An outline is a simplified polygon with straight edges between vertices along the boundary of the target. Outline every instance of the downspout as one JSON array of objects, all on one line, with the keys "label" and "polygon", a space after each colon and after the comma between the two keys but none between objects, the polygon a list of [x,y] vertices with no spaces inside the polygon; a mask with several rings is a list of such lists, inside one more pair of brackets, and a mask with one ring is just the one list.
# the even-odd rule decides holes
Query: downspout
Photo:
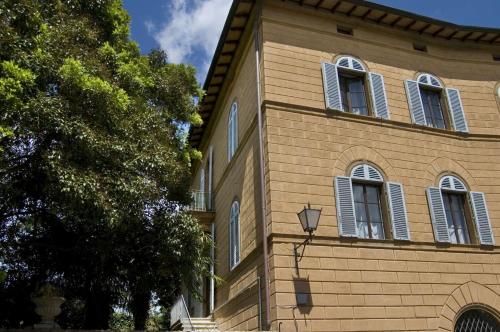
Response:
[{"label": "downspout", "polygon": [[[211,263],[210,266],[210,272],[211,276],[210,281],[210,288],[209,311],[212,316],[215,305],[215,281],[214,277],[215,271],[214,265],[215,259],[215,224],[213,221],[211,224],[211,238],[212,242],[210,250]],[[214,147],[210,146],[209,151],[209,163],[208,167],[209,171],[209,175],[208,184],[209,188],[208,193],[209,197],[208,202],[208,207],[210,211],[213,211],[213,193],[212,195],[213,187],[213,148]]]},{"label": "downspout", "polygon": [[265,184],[264,161],[265,163],[264,154],[263,134],[262,129],[263,125],[262,116],[262,109],[261,105],[262,101],[261,94],[260,67],[260,48],[261,44],[260,35],[260,29],[261,1],[257,1],[257,13],[254,30],[255,48],[256,71],[257,103],[258,132],[259,144],[259,154],[261,203],[262,237],[264,272],[265,305],[266,320],[263,328],[267,331],[270,327],[270,318],[271,314],[270,305],[270,290],[269,267],[268,257],[267,224],[267,213],[266,208],[267,204],[266,195]]}]

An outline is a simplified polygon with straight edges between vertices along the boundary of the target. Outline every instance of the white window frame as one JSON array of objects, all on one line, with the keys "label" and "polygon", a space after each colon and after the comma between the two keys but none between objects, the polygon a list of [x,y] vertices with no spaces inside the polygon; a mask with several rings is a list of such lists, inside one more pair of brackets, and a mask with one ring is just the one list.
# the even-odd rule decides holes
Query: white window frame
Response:
[{"label": "white window frame", "polygon": [[[445,175],[440,179],[439,184],[439,188],[441,191],[441,195],[443,202],[443,208],[444,206],[444,199],[443,193],[447,192],[457,194],[465,194],[464,204],[469,204],[469,191],[467,187],[463,181],[457,177],[453,175]],[[471,232],[476,230],[472,230],[470,226],[475,227],[473,220],[468,220],[469,217],[466,212],[464,216],[465,218],[466,227],[470,243],[465,244],[468,245],[473,244],[471,240]],[[464,244],[452,241],[451,231],[449,223],[448,217],[445,212],[445,217],[446,219],[448,232],[451,244]],[[450,185],[445,185],[447,181]]]},{"label": "white window frame", "polygon": [[[240,205],[238,200],[234,200],[231,206],[230,212],[229,225],[229,265],[231,271],[238,266],[241,260],[241,238],[240,215]],[[234,239],[233,234],[238,234],[238,240]],[[233,227],[237,228],[234,232]],[[237,250],[237,256],[235,255]]]},{"label": "white window frame", "polygon": [[[371,165],[367,164],[359,164],[352,168],[350,176],[351,180],[351,189],[355,183],[364,183],[380,187],[380,205],[382,220],[382,225],[384,237],[383,239],[376,239],[364,237],[359,236],[358,222],[356,214],[356,210],[354,206],[354,215],[356,222],[356,227],[359,239],[383,240],[387,240],[386,227],[387,220],[384,215],[383,207],[384,201],[384,186],[385,180],[381,172],[376,168]],[[354,204],[354,190],[352,189],[353,195],[353,206]],[[362,171],[362,175],[358,176],[355,174],[360,174]]]},{"label": "white window frame", "polygon": [[231,106],[228,120],[228,124],[227,128],[228,130],[227,135],[228,135],[227,139],[228,145],[227,144],[228,150],[228,162],[230,162],[236,151],[238,146],[238,105],[236,101],[234,101]]}]

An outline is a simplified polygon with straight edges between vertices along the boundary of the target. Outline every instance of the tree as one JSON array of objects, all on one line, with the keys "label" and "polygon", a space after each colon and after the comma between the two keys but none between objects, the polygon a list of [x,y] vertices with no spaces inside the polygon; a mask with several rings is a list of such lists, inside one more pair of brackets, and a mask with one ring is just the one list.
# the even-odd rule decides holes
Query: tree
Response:
[{"label": "tree", "polygon": [[[68,319],[67,326],[95,329],[107,329],[113,305],[127,297],[137,328],[144,327],[151,295],[156,293],[164,306],[172,303],[182,284],[195,290],[198,282],[194,275],[207,275],[209,241],[197,223],[182,207],[189,202],[188,186],[191,160],[200,154],[189,147],[180,128],[201,123],[196,101],[203,97],[192,66],[169,64],[165,53],[156,50],[145,56],[141,55],[137,45],[129,39],[129,18],[119,0],[5,0],[0,3],[0,139],[1,156],[0,161],[0,255],[8,276],[0,288],[0,295],[21,284],[32,290],[45,281],[60,285],[69,303],[83,303],[83,321]],[[81,317],[67,312],[64,317]],[[4,319],[9,326],[17,323]]]}]

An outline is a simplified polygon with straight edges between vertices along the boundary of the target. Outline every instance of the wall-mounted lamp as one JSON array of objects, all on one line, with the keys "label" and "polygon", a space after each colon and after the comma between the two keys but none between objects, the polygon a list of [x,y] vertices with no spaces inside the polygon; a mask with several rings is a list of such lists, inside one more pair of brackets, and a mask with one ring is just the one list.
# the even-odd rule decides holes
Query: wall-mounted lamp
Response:
[{"label": "wall-mounted lamp", "polygon": [[[310,233],[306,240],[299,244],[294,244],[294,251],[296,268],[298,274],[298,263],[302,258],[306,245],[312,241],[313,232],[317,229],[322,209],[312,209],[309,202],[307,206],[302,211],[297,214],[301,224],[304,231]],[[303,247],[302,251],[299,255],[298,250],[301,247]]]}]

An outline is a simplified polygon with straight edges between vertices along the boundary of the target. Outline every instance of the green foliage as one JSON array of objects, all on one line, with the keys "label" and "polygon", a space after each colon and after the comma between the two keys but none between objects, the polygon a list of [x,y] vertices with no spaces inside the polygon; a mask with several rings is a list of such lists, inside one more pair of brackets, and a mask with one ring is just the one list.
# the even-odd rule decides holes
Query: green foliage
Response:
[{"label": "green foliage", "polygon": [[110,329],[116,331],[130,331],[134,329],[134,322],[133,317],[130,313],[123,311],[114,311],[111,317],[110,324]]},{"label": "green foliage", "polygon": [[13,61],[2,61],[0,64],[0,104],[5,107],[18,107],[22,105],[23,96],[29,88],[33,86],[36,77],[30,70],[21,68]]},{"label": "green foliage", "polygon": [[[107,329],[113,305],[128,298],[139,326],[144,323],[152,293],[158,294],[160,305],[168,307],[177,295],[182,284],[195,291],[199,281],[195,275],[207,275],[209,240],[196,221],[181,207],[190,202],[188,187],[192,160],[201,158],[201,153],[188,146],[180,128],[201,124],[197,102],[203,93],[195,77],[195,69],[191,66],[168,63],[166,53],[156,50],[147,55],[141,55],[137,44],[129,39],[129,17],[119,0],[5,0],[0,2],[0,178],[0,254],[8,274],[0,289],[0,326],[19,327],[19,321],[33,322],[33,308],[28,306],[30,293],[47,281],[61,288],[67,301],[60,319],[61,326],[70,328]],[[15,312],[9,309],[9,303],[16,303]]]}]

